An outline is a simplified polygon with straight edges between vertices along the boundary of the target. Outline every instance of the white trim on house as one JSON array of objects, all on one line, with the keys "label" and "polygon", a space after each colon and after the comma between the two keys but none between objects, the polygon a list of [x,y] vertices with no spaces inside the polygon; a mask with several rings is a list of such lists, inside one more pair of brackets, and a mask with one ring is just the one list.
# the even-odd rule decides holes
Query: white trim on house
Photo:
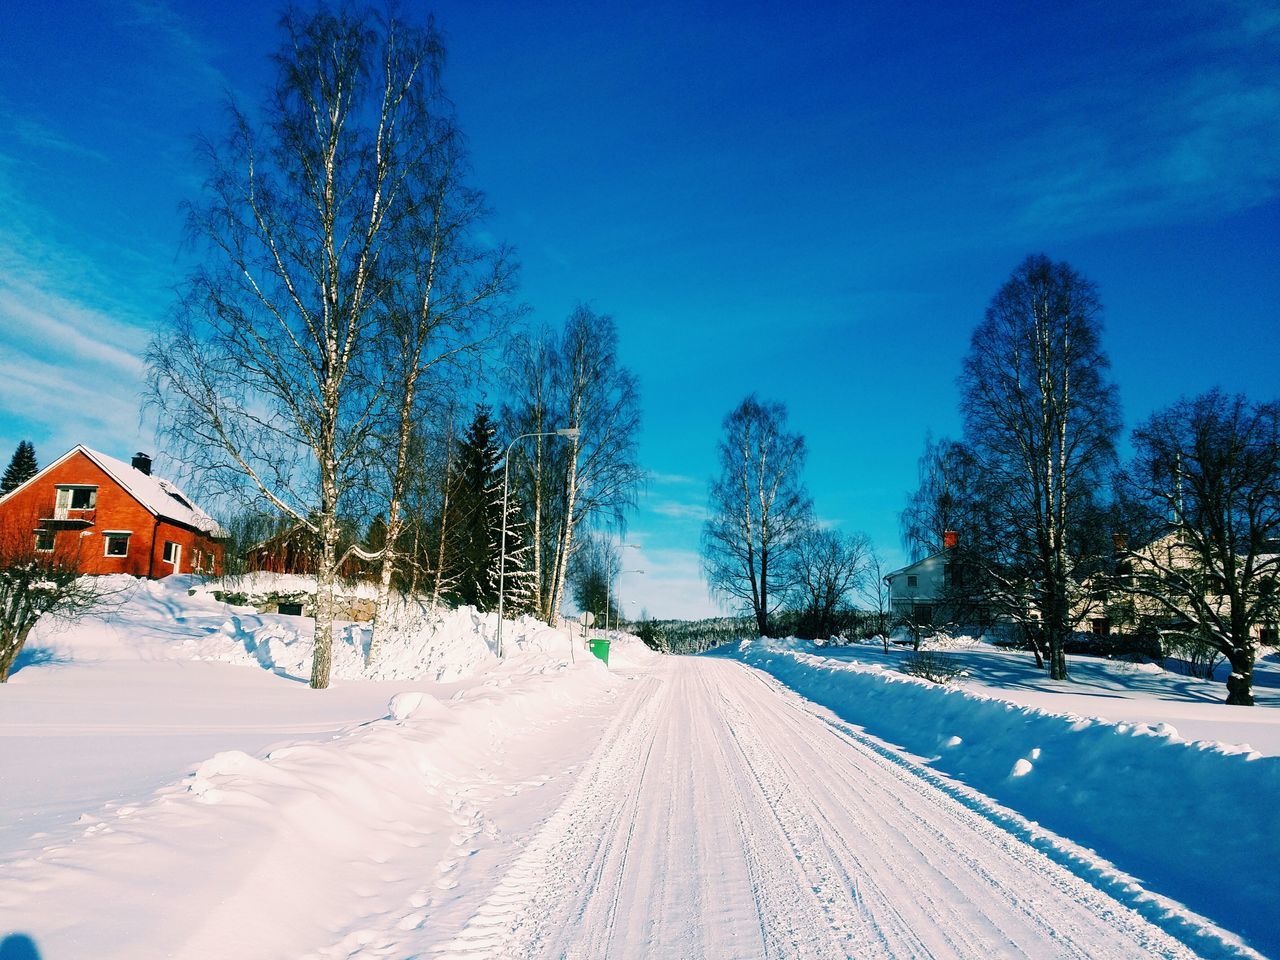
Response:
[{"label": "white trim on house", "polygon": [[[103,556],[109,558],[122,558],[129,556],[129,545],[134,532],[130,530],[105,530],[100,532],[104,540],[104,552]],[[125,548],[123,553],[111,553],[111,546],[112,540],[121,538],[124,538]]]}]

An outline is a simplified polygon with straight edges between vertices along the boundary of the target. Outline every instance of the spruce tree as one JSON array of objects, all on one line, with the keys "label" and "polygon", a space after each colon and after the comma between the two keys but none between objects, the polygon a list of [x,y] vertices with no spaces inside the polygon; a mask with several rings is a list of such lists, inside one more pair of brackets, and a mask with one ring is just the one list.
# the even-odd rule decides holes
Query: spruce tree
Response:
[{"label": "spruce tree", "polygon": [[500,466],[501,453],[496,442],[496,428],[487,405],[481,404],[459,445],[448,524],[453,580],[448,592],[449,599],[459,605],[471,605],[484,611],[497,606],[497,538],[494,531],[500,532],[502,480]]},{"label": "spruce tree", "polygon": [[20,442],[0,482],[0,495],[7,494],[38,473],[39,469],[33,444],[25,440]]}]

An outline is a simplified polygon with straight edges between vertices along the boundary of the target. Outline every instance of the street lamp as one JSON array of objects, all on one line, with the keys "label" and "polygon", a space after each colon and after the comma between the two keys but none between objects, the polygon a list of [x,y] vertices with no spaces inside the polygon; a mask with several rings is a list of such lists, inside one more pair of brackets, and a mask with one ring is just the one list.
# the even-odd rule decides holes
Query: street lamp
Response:
[{"label": "street lamp", "polygon": [[[606,618],[605,629],[607,634],[608,628],[608,618],[610,607],[610,590],[612,578],[609,578],[606,587]],[[618,573],[618,577],[630,573],[634,573],[643,575],[646,571],[639,569],[623,570]],[[633,545],[623,545],[626,546],[635,546]]]},{"label": "street lamp", "polygon": [[498,622],[496,644],[496,656],[503,658],[502,632],[504,603],[505,562],[509,485],[509,465],[511,450],[517,441],[533,437],[556,436],[576,441],[580,435],[580,428],[572,427],[546,432],[533,432],[520,435],[514,438],[509,444],[504,455],[504,480],[502,510],[500,560],[498,610]]},{"label": "street lamp", "polygon": [[[607,633],[608,628],[610,605],[610,597],[611,583],[614,575],[611,568],[613,557],[608,557],[606,564],[606,598],[605,621],[604,628]],[[640,545],[627,543],[617,544],[617,550],[626,549],[632,549],[637,550],[641,549]],[[633,571],[622,571],[617,574],[619,577],[624,572],[635,572]],[[619,563],[623,562],[619,557]]]}]

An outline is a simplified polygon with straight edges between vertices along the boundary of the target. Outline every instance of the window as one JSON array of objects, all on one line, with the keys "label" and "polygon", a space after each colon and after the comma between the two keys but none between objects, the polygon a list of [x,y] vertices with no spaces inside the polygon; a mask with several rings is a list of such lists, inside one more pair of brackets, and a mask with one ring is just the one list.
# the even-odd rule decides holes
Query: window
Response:
[{"label": "window", "polygon": [[280,602],[277,607],[278,613],[283,615],[302,616],[303,612],[303,607],[302,603],[286,602]]},{"label": "window", "polygon": [[39,552],[53,552],[55,545],[55,532],[50,530],[37,530],[35,534],[35,549]]},{"label": "window", "polygon": [[919,626],[930,626],[933,622],[933,607],[928,604],[918,604],[913,606],[912,614],[915,624]]},{"label": "window", "polygon": [[914,588],[918,587],[918,575],[907,575],[907,584],[908,588]]},{"label": "window", "polygon": [[1092,633],[1101,636],[1106,636],[1110,635],[1111,629],[1111,625],[1109,619],[1105,618],[1094,618],[1091,622]]},{"label": "window", "polygon": [[179,566],[181,553],[181,545],[172,541],[165,541],[163,552],[163,559],[175,567],[175,570]]},{"label": "window", "polygon": [[127,531],[105,531],[104,536],[105,546],[104,555],[108,557],[124,557],[128,555],[128,546],[131,533]]},{"label": "window", "polygon": [[96,507],[97,486],[78,485],[74,486],[69,485],[56,487],[56,515],[64,518],[68,510],[90,510]]}]

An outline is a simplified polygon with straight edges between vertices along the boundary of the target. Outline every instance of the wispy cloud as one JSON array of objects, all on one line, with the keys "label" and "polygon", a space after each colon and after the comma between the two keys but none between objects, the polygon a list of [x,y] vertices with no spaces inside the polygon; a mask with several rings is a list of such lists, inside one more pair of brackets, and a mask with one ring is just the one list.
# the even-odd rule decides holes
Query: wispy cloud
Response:
[{"label": "wispy cloud", "polygon": [[647,477],[650,483],[657,485],[684,486],[696,485],[700,483],[698,479],[690,476],[678,474],[649,471]]},{"label": "wispy cloud", "polygon": [[28,146],[41,151],[55,151],[79,157],[105,162],[109,159],[100,151],[71,140],[58,131],[30,117],[20,117],[4,110],[4,119],[17,139]]},{"label": "wispy cloud", "polygon": [[233,88],[227,77],[213,64],[214,52],[205,40],[192,31],[186,21],[164,0],[128,0],[127,9],[136,25],[150,32],[158,41],[157,52],[165,55],[164,60],[170,64],[181,64],[181,70],[164,70],[165,76],[176,78],[199,89],[203,93],[219,92]]},{"label": "wispy cloud", "polygon": [[144,371],[142,356],[151,332],[148,322],[111,295],[113,285],[91,262],[58,241],[59,228],[41,212],[24,203],[21,194],[5,176],[4,164],[0,164],[0,449],[7,449],[21,439],[36,439],[59,451],[78,442],[94,443],[111,450],[140,443],[138,395]]},{"label": "wispy cloud", "polygon": [[[1040,126],[993,169],[1004,181],[1024,228],[1037,233],[1093,231],[1156,224],[1209,211],[1231,213],[1280,197],[1280,151],[1276,150],[1275,130],[1280,129],[1280,73],[1273,65],[1280,60],[1280,17],[1264,15],[1254,8],[1226,6],[1227,19],[1205,28],[1190,41],[1195,56],[1158,58],[1149,50],[1153,73],[1142,97],[1100,81],[1091,89],[1068,91],[1069,100],[1056,106],[1057,118]],[[1046,104],[1046,113],[1052,116],[1056,107]]]},{"label": "wispy cloud", "polygon": [[701,561],[697,552],[688,550],[651,548],[646,545],[647,536],[639,534],[632,538],[640,540],[643,548],[636,553],[636,565],[645,571],[644,575],[631,574],[620,578],[617,587],[618,595],[622,602],[624,616],[637,619],[642,611],[657,619],[698,619],[720,615],[725,611],[709,595],[701,570]]},{"label": "wispy cloud", "polygon": [[683,520],[689,520],[701,522],[707,518],[707,511],[705,505],[691,504],[667,500],[645,505],[647,509],[662,516]]}]

